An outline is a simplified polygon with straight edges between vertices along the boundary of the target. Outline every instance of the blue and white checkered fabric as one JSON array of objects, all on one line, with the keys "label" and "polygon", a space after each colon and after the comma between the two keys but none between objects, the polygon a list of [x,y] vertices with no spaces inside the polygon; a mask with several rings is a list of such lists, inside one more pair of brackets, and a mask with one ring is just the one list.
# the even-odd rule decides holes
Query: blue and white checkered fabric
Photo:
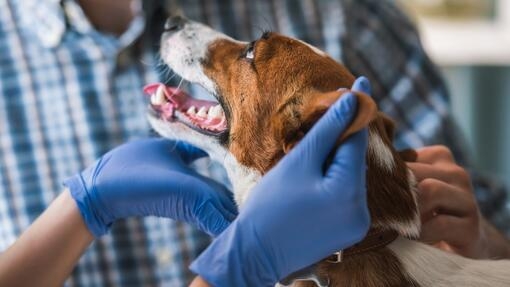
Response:
[{"label": "blue and white checkered fabric", "polygon": [[[325,50],[335,58],[344,62],[355,74],[368,76],[374,87],[374,96],[381,108],[399,123],[396,142],[399,147],[413,147],[441,143],[451,146],[460,162],[466,163],[455,126],[448,114],[447,92],[436,70],[422,50],[413,25],[393,6],[392,1],[370,0],[349,0],[203,1],[199,0],[175,1],[144,1],[145,14],[140,14],[125,34],[117,38],[95,31],[75,1],[43,0],[0,0],[0,250],[7,248],[47,206],[62,189],[62,180],[84,168],[105,152],[125,141],[148,136],[150,132],[145,116],[145,104],[141,94],[142,85],[166,76],[157,69],[158,37],[166,14],[162,9],[177,10],[176,4],[192,19],[206,23],[236,38],[247,40],[259,37],[263,29],[271,29],[306,41]],[[94,243],[80,261],[67,282],[68,286],[185,286],[192,276],[187,267],[192,259],[207,245],[209,239],[194,229],[165,219],[147,218],[121,221],[114,224],[110,233]],[[505,191],[501,188],[475,175],[475,183],[483,211],[496,222],[510,224],[504,209]]]}]

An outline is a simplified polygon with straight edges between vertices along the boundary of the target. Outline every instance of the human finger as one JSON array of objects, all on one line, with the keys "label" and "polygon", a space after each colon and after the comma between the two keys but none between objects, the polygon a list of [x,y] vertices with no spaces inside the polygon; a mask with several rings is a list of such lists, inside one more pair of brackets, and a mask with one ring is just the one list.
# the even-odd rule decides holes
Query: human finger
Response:
[{"label": "human finger", "polygon": [[418,184],[418,204],[420,211],[422,222],[425,222],[438,214],[443,214],[461,217],[466,216],[473,212],[476,208],[470,195],[463,192],[456,187],[435,179],[426,179]]},{"label": "human finger", "polygon": [[430,146],[420,148],[416,150],[417,154],[416,162],[430,164],[434,164],[440,162],[448,162],[455,163],[454,159],[453,154],[450,149],[445,146],[441,145],[436,145]]}]

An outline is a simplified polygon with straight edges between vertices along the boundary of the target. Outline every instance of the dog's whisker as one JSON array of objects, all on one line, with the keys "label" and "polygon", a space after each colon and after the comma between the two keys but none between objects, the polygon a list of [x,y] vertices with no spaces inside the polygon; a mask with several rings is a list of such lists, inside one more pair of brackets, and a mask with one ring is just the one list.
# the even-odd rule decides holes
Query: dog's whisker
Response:
[{"label": "dog's whisker", "polygon": [[[181,79],[179,83],[174,91],[171,96],[175,96],[177,92],[177,91],[181,90],[181,89],[183,85],[183,84],[187,84],[188,83],[182,76]],[[178,74],[174,74],[174,76],[176,75]]]},{"label": "dog's whisker", "polygon": [[165,66],[165,67],[167,66],[163,59],[161,55],[161,52],[158,51],[156,54],[155,58],[156,58],[157,65],[158,67],[161,66]]},{"label": "dog's whisker", "polygon": [[165,62],[161,59],[159,59],[157,63],[157,66],[162,66],[166,67],[167,66]]},{"label": "dog's whisker", "polygon": [[[168,79],[163,83],[168,84],[169,84],[173,78],[174,78],[178,75],[174,73],[174,74],[166,78]],[[171,72],[166,72],[169,73]]]},{"label": "dog's whisker", "polygon": [[[262,32],[260,33],[263,34],[269,32],[274,31],[273,26],[270,21],[266,16],[267,15],[263,15],[259,16],[261,17],[265,25],[260,25],[260,24],[255,27]],[[268,28],[263,28],[264,26]]]},{"label": "dog's whisker", "polygon": [[172,70],[168,67],[165,67],[163,72],[165,76],[165,78],[167,78],[168,79],[164,82],[167,84],[176,76],[178,75]]},{"label": "dog's whisker", "polygon": [[157,68],[158,67],[166,67],[166,64],[162,61],[161,60],[159,61],[155,64]]},{"label": "dog's whisker", "polygon": [[[146,59],[142,58],[138,61],[144,65],[148,67],[152,67],[157,68],[166,64],[162,61],[162,58],[158,55],[155,59]],[[159,54],[159,52],[157,53]]]},{"label": "dog's whisker", "polygon": [[139,62],[145,66],[150,67],[157,68],[160,64],[156,62],[148,62],[147,60],[141,59],[140,58]]},{"label": "dog's whisker", "polygon": [[184,82],[184,78],[182,76],[181,79],[177,87],[177,91],[178,90],[180,89],[183,82]]}]

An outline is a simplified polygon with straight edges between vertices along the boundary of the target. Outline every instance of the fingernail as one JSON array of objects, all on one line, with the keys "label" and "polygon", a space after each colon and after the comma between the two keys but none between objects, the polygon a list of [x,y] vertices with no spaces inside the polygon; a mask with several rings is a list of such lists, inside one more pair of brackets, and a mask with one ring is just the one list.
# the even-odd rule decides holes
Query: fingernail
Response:
[{"label": "fingernail", "polygon": [[360,91],[369,94],[371,94],[371,87],[370,83],[366,77],[362,76],[356,80],[356,86],[355,88]]}]

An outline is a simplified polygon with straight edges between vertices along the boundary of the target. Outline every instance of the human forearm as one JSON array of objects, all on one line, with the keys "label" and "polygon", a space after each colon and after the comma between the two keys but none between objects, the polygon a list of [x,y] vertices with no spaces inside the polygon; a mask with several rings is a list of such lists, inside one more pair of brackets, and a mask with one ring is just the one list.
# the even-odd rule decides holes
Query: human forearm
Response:
[{"label": "human forearm", "polygon": [[211,287],[204,279],[199,276],[197,276],[192,282],[190,285],[190,287]]},{"label": "human forearm", "polygon": [[15,243],[0,256],[0,286],[60,286],[70,273],[81,255],[93,240],[93,236],[86,227],[80,214],[75,202],[66,189],[52,203],[48,208],[21,236]]}]

